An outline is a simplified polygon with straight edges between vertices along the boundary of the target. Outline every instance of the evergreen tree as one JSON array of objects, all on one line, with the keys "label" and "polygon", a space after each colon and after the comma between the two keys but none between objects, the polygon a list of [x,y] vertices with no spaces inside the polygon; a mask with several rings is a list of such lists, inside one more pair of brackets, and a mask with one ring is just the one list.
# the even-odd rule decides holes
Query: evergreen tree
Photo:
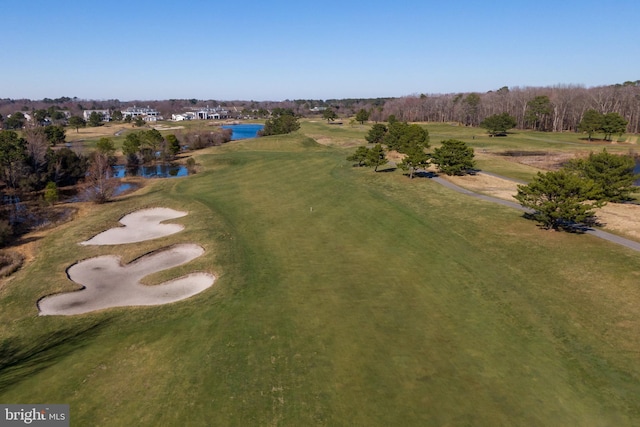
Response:
[{"label": "evergreen tree", "polygon": [[103,137],[99,139],[99,140],[96,144],[96,149],[100,152],[110,157],[114,155],[116,150],[115,146],[112,139],[105,137]]},{"label": "evergreen tree", "polygon": [[601,129],[604,134],[604,139],[610,141],[613,134],[616,134],[620,136],[625,132],[627,127],[628,121],[623,118],[620,114],[613,112],[602,115],[602,124]]},{"label": "evergreen tree", "polygon": [[429,148],[429,136],[428,131],[419,125],[415,124],[410,125],[405,122],[395,122],[389,125],[388,130],[383,139],[383,143],[386,144],[389,150],[395,150],[401,153],[406,153],[406,150],[413,145],[420,145],[424,148]]},{"label": "evergreen tree", "polygon": [[88,125],[91,127],[98,127],[103,125],[104,124],[103,119],[103,114],[99,113],[95,111],[92,111],[89,117],[88,121]]},{"label": "evergreen tree", "polygon": [[441,147],[435,148],[432,157],[433,163],[437,164],[440,171],[448,175],[462,175],[474,167],[474,152],[473,148],[469,147],[462,141],[453,139],[442,141]]},{"label": "evergreen tree", "polygon": [[336,111],[331,108],[326,108],[323,112],[323,118],[328,122],[333,121],[338,117]]},{"label": "evergreen tree", "polygon": [[88,161],[86,157],[79,155],[69,148],[64,147],[57,150],[49,150],[47,154],[47,176],[48,180],[55,182],[58,187],[74,185],[81,179],[85,177]]},{"label": "evergreen tree", "polygon": [[15,131],[5,130],[7,131],[0,131],[0,180],[10,187],[17,188],[25,166],[25,162],[27,158],[27,141],[19,136]]},{"label": "evergreen tree", "polygon": [[368,151],[366,159],[367,166],[374,167],[374,172],[377,172],[379,166],[381,166],[387,163],[386,155],[384,149],[381,144],[377,144]]},{"label": "evergreen tree", "polygon": [[122,121],[123,119],[123,114],[120,110],[116,110],[112,112],[111,116],[111,120],[116,121]]},{"label": "evergreen tree", "polygon": [[387,132],[387,127],[383,124],[377,123],[374,124],[365,137],[368,143],[374,144],[378,144],[382,143]]},{"label": "evergreen tree", "polygon": [[369,120],[370,114],[369,110],[364,109],[360,109],[357,113],[355,119],[357,121],[361,123],[359,124],[364,124],[364,122]]},{"label": "evergreen tree", "polygon": [[145,121],[144,120],[141,116],[138,116],[133,119],[133,125],[136,127],[142,127],[145,125]]},{"label": "evergreen tree", "polygon": [[71,116],[68,121],[69,126],[75,128],[77,133],[79,132],[79,128],[81,127],[85,127],[86,123],[84,119],[78,116]]},{"label": "evergreen tree", "polygon": [[543,173],[539,172],[532,182],[527,185],[519,185],[517,195],[513,197],[523,206],[533,211],[529,216],[536,221],[541,223],[545,228],[560,229],[575,231],[580,224],[591,223],[595,218],[595,213],[593,209],[601,206],[605,203],[600,201],[598,185],[591,180],[586,179],[571,171],[563,169],[558,171]]},{"label": "evergreen tree", "polygon": [[181,150],[180,143],[175,134],[170,134],[165,137],[167,144],[167,149],[172,156],[176,156],[180,151]]},{"label": "evergreen tree", "polygon": [[486,129],[491,136],[502,135],[506,134],[507,130],[514,128],[517,124],[516,119],[507,113],[506,112],[501,114],[495,114],[486,118],[481,122],[479,126]]},{"label": "evergreen tree", "polygon": [[599,112],[595,110],[591,109],[586,111],[583,115],[582,119],[578,125],[578,129],[582,132],[587,133],[589,142],[590,140],[591,142],[593,133],[600,131],[602,127],[603,123],[603,115]]},{"label": "evergreen tree", "polygon": [[126,135],[125,139],[122,145],[122,151],[125,156],[133,155],[137,155],[139,151],[141,146],[141,142],[139,133],[134,132]]},{"label": "evergreen tree", "polygon": [[44,127],[44,132],[49,143],[53,146],[60,144],[64,144],[66,139],[65,131],[63,127],[59,125],[53,125]]},{"label": "evergreen tree", "polygon": [[409,146],[405,147],[404,152],[405,156],[402,161],[398,166],[402,169],[409,172],[409,178],[412,179],[419,168],[427,168],[429,164],[429,157],[425,150],[425,145],[414,142]]},{"label": "evergreen tree", "polygon": [[352,162],[356,162],[358,167],[366,166],[370,150],[365,146],[359,146],[353,154],[347,157],[346,160]]},{"label": "evergreen tree", "polygon": [[553,111],[553,106],[548,96],[537,96],[528,102],[527,103],[527,109],[525,115],[525,121],[535,130],[544,131],[549,130],[549,126],[548,120]]},{"label": "evergreen tree", "polygon": [[4,120],[4,125],[5,129],[14,130],[22,129],[25,125],[26,119],[22,112],[17,112],[12,114]]},{"label": "evergreen tree", "polygon": [[631,156],[623,155],[615,155],[604,150],[600,153],[590,153],[588,158],[571,160],[565,167],[568,170],[576,172],[581,177],[594,181],[600,189],[600,199],[605,201],[618,202],[627,201],[631,199],[631,194],[640,190],[634,184],[636,177],[634,174],[635,162]]},{"label": "evergreen tree", "polygon": [[265,136],[287,134],[295,131],[299,129],[300,125],[292,110],[288,109],[274,109],[274,116],[266,121],[263,129],[259,132],[259,136]]},{"label": "evergreen tree", "polygon": [[51,181],[49,181],[46,186],[44,192],[44,199],[47,204],[52,205],[56,203],[58,201],[59,197],[59,193],[58,188],[55,182]]}]

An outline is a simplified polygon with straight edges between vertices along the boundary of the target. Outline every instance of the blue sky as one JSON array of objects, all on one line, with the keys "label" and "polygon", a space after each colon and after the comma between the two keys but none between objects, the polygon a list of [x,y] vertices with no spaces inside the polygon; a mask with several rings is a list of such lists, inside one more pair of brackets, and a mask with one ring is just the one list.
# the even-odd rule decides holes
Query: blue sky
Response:
[{"label": "blue sky", "polygon": [[55,98],[63,96],[93,99],[145,100],[179,98],[227,100],[259,100],[361,98],[460,92],[484,92],[506,86],[550,86],[560,84],[580,84],[588,87],[640,79],[640,2],[636,0],[612,0],[607,2],[588,0],[493,1],[469,0],[429,1],[366,1],[324,2],[319,0],[275,1],[153,1],[111,2],[38,0],[26,2],[7,2],[3,5],[0,58],[0,98]]}]

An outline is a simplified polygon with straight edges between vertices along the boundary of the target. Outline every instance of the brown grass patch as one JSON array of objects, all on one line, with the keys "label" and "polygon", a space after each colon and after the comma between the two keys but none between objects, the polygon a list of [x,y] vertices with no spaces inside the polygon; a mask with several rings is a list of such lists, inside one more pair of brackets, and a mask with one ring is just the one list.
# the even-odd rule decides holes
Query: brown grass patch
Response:
[{"label": "brown grass patch", "polygon": [[[596,215],[606,231],[610,231],[628,238],[640,241],[640,209],[640,205],[610,203],[601,208],[596,211]],[[517,192],[517,187],[518,183],[508,180],[480,173],[475,175],[459,176],[446,176],[446,179],[459,186],[472,191],[510,201],[516,201],[513,197]]]},{"label": "brown grass patch", "polygon": [[19,269],[22,265],[24,260],[23,256],[19,253],[15,251],[0,251],[0,277],[4,277],[8,276],[12,274]]},{"label": "brown grass patch", "polygon": [[386,157],[388,161],[396,163],[396,164],[402,162],[403,158],[404,160],[405,155],[393,150],[386,152]]},{"label": "brown grass patch", "polygon": [[519,152],[513,151],[508,152],[497,153],[505,159],[518,163],[544,170],[557,170],[570,160],[577,157],[575,153],[556,153],[552,152],[542,153],[531,153],[524,151]]},{"label": "brown grass patch", "polygon": [[339,141],[335,140],[330,137],[313,134],[309,134],[309,138],[310,137],[315,140],[319,144],[327,146],[344,147],[348,148],[352,147],[356,147],[364,145],[364,143],[362,140],[352,139],[340,139]]},{"label": "brown grass patch", "polygon": [[606,205],[597,211],[597,216],[604,225],[606,229],[636,240],[640,240],[640,223],[637,218],[640,218],[640,205],[624,204],[617,204],[611,203]]},{"label": "brown grass patch", "polygon": [[91,127],[79,128],[77,132],[76,129],[72,128],[67,129],[66,134],[66,140],[70,142],[87,139],[91,139],[103,137],[113,137],[116,133],[133,128],[128,124],[106,124],[98,127]]},{"label": "brown grass patch", "polygon": [[478,193],[511,201],[516,201],[512,198],[517,192],[517,183],[506,179],[499,178],[484,174],[480,173],[475,175],[457,176],[446,176],[446,179],[459,186]]}]

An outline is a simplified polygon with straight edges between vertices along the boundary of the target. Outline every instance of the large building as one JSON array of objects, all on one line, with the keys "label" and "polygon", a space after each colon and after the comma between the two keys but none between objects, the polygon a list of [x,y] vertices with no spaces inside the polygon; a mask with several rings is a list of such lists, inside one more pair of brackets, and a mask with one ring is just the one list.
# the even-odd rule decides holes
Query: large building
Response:
[{"label": "large building", "polygon": [[130,117],[133,119],[140,117],[145,121],[154,122],[158,120],[162,120],[159,111],[153,109],[148,106],[146,108],[142,107],[138,107],[134,106],[128,108],[122,112],[123,118]]},{"label": "large building", "polygon": [[229,111],[220,106],[212,108],[208,107],[203,107],[193,108],[192,111],[187,112],[179,114],[172,114],[172,120],[176,121],[189,120],[214,120],[225,119],[229,118]]},{"label": "large building", "polygon": [[101,115],[102,117],[102,121],[107,122],[111,121],[110,112],[108,109],[103,109],[101,110],[84,110],[83,113],[83,117],[85,121],[88,121],[92,113],[97,113]]}]

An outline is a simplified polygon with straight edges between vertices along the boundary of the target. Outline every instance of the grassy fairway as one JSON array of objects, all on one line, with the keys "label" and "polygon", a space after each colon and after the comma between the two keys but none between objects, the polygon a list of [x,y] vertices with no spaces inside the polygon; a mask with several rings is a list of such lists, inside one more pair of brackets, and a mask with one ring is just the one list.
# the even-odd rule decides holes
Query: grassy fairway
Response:
[{"label": "grassy fairway", "polygon": [[[204,171],[189,178],[161,181],[66,225],[40,243],[39,258],[1,287],[0,402],[70,403],[73,425],[488,425],[637,425],[640,419],[640,368],[638,364],[640,315],[640,254],[585,236],[540,231],[514,210],[458,195],[426,179],[409,180],[398,172],[378,173],[349,166],[340,142],[329,148],[300,135],[245,141],[207,150],[197,157]],[[35,299],[67,285],[64,269],[79,259],[116,251],[128,261],[158,247],[178,242],[197,242],[205,247],[207,254],[174,274],[206,269],[220,275],[213,289],[186,301],[161,307],[122,308],[76,317],[36,317]],[[111,225],[125,213],[152,205],[188,210],[184,232],[144,244],[111,248],[78,247],[75,243]],[[168,273],[148,279],[150,283],[168,277]]]}]

